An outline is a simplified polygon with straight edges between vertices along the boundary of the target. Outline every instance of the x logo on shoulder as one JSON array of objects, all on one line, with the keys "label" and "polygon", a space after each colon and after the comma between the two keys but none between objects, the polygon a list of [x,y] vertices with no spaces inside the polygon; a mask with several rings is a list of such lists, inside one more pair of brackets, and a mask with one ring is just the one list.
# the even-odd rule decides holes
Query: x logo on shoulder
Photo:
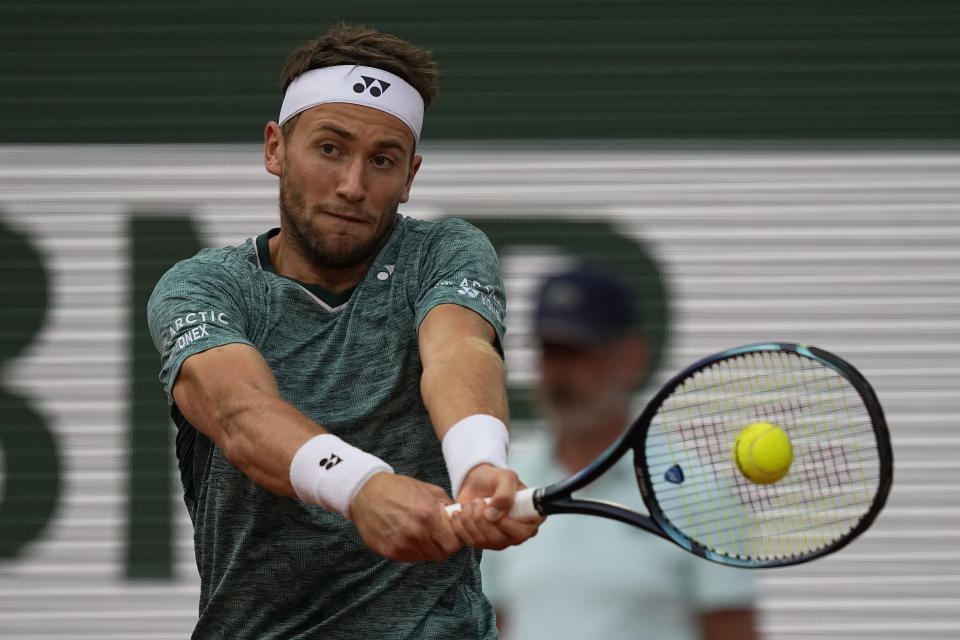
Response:
[{"label": "x logo on shoulder", "polygon": [[[385,93],[391,84],[382,80],[366,76],[361,76],[364,82],[353,85],[354,92],[359,93],[363,93],[367,91],[374,97],[378,97]],[[376,82],[379,86],[374,85]]]}]

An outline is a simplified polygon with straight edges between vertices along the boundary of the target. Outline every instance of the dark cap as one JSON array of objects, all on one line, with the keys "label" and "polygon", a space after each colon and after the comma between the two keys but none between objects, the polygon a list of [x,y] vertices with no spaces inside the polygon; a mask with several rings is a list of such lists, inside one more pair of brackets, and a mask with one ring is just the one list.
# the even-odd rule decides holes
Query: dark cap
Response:
[{"label": "dark cap", "polygon": [[552,275],[544,283],[539,293],[534,320],[534,331],[540,342],[552,342],[564,344],[592,344],[601,343],[621,336],[634,328],[635,317],[632,292],[625,282],[612,272],[592,265],[580,265],[572,269]]}]

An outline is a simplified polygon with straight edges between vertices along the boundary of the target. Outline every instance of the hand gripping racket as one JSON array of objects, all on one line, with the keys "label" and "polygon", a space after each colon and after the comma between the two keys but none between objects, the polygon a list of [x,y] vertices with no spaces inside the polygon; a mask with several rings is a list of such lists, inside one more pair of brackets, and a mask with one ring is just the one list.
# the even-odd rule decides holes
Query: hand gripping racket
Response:
[{"label": "hand gripping racket", "polygon": [[[799,564],[839,550],[867,529],[883,507],[891,486],[893,471],[892,452],[882,408],[866,379],[843,359],[815,347],[786,343],[764,343],[735,348],[703,359],[676,375],[659,391],[620,439],[586,468],[566,480],[544,487],[519,491],[511,515],[515,517],[577,513],[605,517],[630,524],[667,539],[701,557],[727,565],[754,568]],[[788,434],[794,457],[787,474],[775,483],[758,484],[745,477],[734,461],[735,438],[745,426],[757,422],[771,423]],[[649,516],[609,502],[573,498],[573,492],[590,484],[631,449],[640,492]]]}]

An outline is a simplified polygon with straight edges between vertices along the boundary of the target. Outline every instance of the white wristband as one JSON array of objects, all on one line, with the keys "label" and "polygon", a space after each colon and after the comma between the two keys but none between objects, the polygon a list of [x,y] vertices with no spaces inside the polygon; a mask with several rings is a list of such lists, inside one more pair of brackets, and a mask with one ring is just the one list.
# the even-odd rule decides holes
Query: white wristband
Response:
[{"label": "white wristband", "polygon": [[450,479],[454,498],[458,495],[463,481],[472,468],[481,463],[488,463],[496,467],[507,468],[507,454],[509,435],[505,424],[494,416],[478,414],[460,420],[448,430],[442,441],[442,449]]},{"label": "white wristband", "polygon": [[355,496],[372,476],[382,471],[393,473],[393,469],[381,459],[348,444],[334,434],[322,434],[309,439],[295,454],[290,465],[290,481],[298,497],[302,500],[349,516],[349,508]]}]

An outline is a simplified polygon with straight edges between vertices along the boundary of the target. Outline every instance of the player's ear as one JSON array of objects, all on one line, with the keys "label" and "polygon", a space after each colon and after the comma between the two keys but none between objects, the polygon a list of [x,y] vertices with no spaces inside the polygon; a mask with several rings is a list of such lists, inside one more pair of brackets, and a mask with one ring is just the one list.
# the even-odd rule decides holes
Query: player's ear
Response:
[{"label": "player's ear", "polygon": [[265,167],[269,173],[279,177],[283,175],[284,142],[282,132],[279,126],[276,122],[271,121],[266,126],[264,134],[265,145],[264,150],[264,157]]},{"label": "player's ear", "polygon": [[419,154],[415,154],[411,161],[409,170],[405,185],[399,202],[404,203],[409,200],[410,190],[414,179],[422,163],[422,158]]}]

